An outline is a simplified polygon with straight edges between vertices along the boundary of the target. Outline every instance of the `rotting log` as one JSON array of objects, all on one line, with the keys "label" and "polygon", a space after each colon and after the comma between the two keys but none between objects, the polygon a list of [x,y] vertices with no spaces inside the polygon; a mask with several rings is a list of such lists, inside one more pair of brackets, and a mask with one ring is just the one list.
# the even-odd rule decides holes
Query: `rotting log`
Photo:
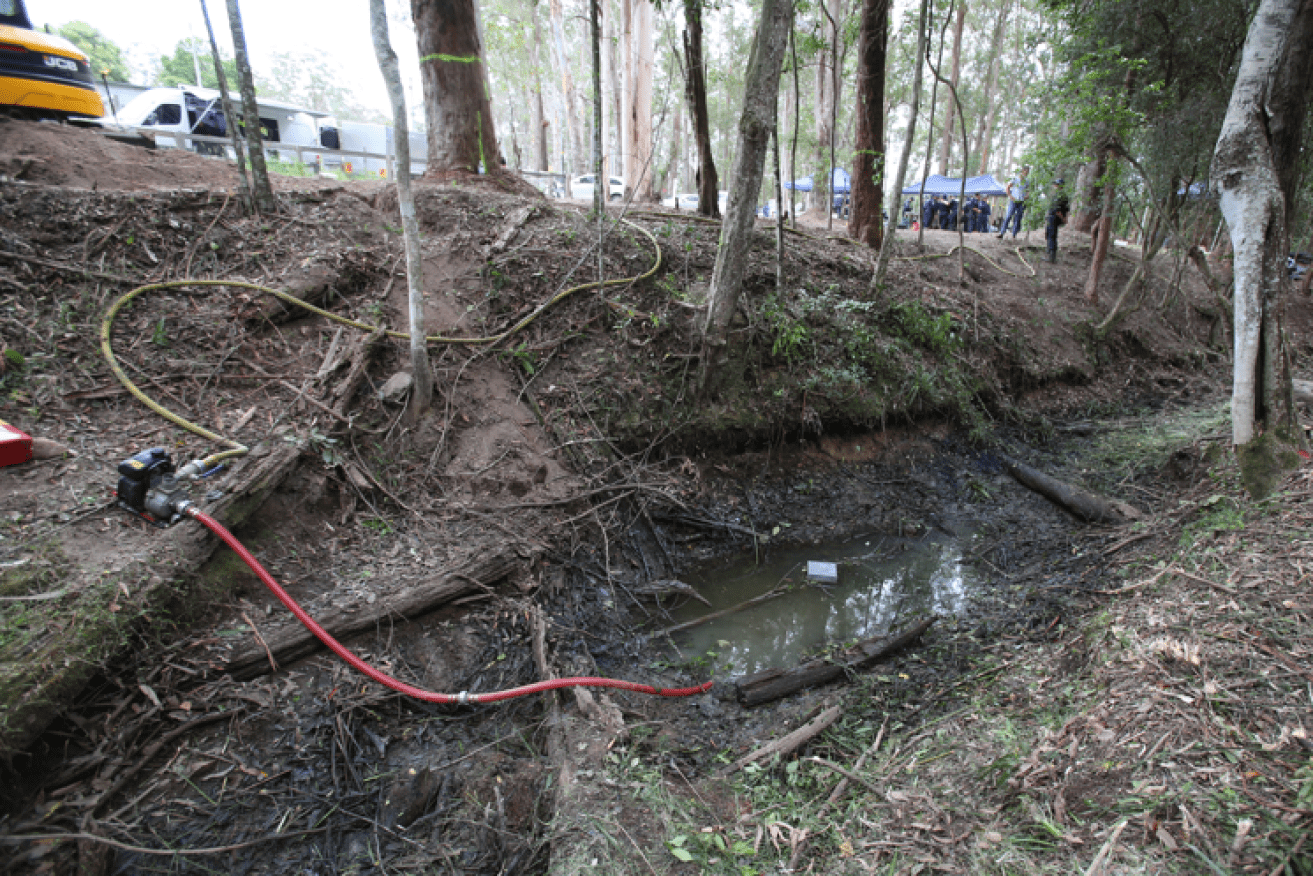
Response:
[{"label": "rotting log", "polygon": [[[380,595],[375,604],[336,609],[314,619],[331,634],[338,639],[377,629],[379,624],[391,620],[414,618],[445,604],[502,581],[527,562],[513,545],[505,545],[495,552],[472,560],[466,564],[443,571],[420,583],[387,596]],[[321,645],[313,633],[289,617],[288,623],[278,629],[261,629],[264,645],[254,640],[229,657],[225,670],[240,679],[249,679],[270,671],[269,654],[280,664],[289,663],[313,653]]]},{"label": "rotting log", "polygon": [[1142,513],[1128,504],[1107,498],[1073,486],[1050,476],[1023,463],[1005,458],[1004,465],[1010,475],[1024,486],[1038,493],[1082,520],[1093,523],[1118,523],[1142,518]]},{"label": "rotting log", "polygon": [[[202,527],[185,522],[168,529],[124,533],[118,541],[141,540],[141,549],[119,567],[95,565],[69,572],[68,599],[51,608],[40,628],[8,638],[0,651],[0,756],[7,756],[30,745],[58,714],[69,706],[95,674],[127,647],[135,635],[162,611],[186,598],[185,591],[195,572],[211,556],[219,542]],[[299,447],[281,442],[258,445],[235,465],[220,498],[202,505],[202,509],[231,529],[245,522],[292,471],[300,455]]]},{"label": "rotting log", "polygon": [[836,705],[830,707],[796,730],[755,750],[732,764],[723,771],[722,775],[729,775],[752,763],[774,756],[786,757],[799,749],[808,742],[836,722],[843,712],[842,706]]},{"label": "rotting log", "polygon": [[[366,377],[370,360],[378,348],[384,336],[383,331],[379,329],[366,335],[357,335],[341,349],[335,361],[325,361],[314,379],[324,386],[321,397],[324,405],[329,408],[341,419],[345,419],[347,409]],[[331,385],[327,383],[342,366],[347,366],[347,372],[344,378]]]},{"label": "rotting log", "polygon": [[[301,274],[286,280],[283,291],[294,297],[311,304],[321,305],[335,287],[341,276],[337,272],[321,265],[314,265],[303,270]],[[309,311],[265,293],[242,312],[242,316],[249,321],[280,324],[309,315]]]},{"label": "rotting log", "polygon": [[751,707],[782,698],[798,691],[828,683],[848,672],[863,668],[900,650],[915,641],[933,625],[937,618],[930,617],[915,624],[896,636],[871,638],[858,643],[845,651],[836,658],[812,660],[793,669],[770,668],[734,681],[736,698],[742,706]]}]

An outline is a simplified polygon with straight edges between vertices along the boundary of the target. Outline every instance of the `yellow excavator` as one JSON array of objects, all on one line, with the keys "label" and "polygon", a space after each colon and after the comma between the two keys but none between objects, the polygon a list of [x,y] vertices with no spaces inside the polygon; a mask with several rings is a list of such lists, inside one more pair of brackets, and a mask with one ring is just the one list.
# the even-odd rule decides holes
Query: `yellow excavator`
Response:
[{"label": "yellow excavator", "polygon": [[79,117],[98,118],[105,116],[103,103],[95,87],[88,57],[66,39],[34,29],[27,14],[23,0],[0,0],[0,113],[27,118],[66,120]]}]

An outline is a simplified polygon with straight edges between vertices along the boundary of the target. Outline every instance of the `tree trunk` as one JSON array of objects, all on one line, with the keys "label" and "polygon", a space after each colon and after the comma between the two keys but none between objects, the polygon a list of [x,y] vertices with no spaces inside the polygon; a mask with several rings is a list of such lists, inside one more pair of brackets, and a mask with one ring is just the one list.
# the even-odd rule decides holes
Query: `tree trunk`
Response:
[{"label": "tree trunk", "polygon": [[543,39],[541,28],[537,16],[537,9],[535,4],[529,8],[532,29],[529,41],[530,51],[530,62],[533,68],[533,78],[531,99],[532,105],[532,123],[534,130],[533,150],[535,169],[546,173],[550,168],[549,158],[548,131],[549,123],[545,111],[542,84],[542,75],[541,46]]},{"label": "tree trunk", "polygon": [[624,43],[625,89],[622,128],[624,135],[624,178],[635,202],[652,201],[652,77],[654,62],[654,8],[651,0],[624,0]]},{"label": "tree trunk", "polygon": [[1086,302],[1093,307],[1098,305],[1098,287],[1101,273],[1105,262],[1112,236],[1115,193],[1115,187],[1110,176],[1104,180],[1102,196],[1103,200],[1101,209],[1097,236],[1084,294]]},{"label": "tree trunk", "polygon": [[225,71],[222,64],[215,36],[204,0],[200,0],[201,9],[211,47],[227,130],[234,153],[238,174],[238,198],[243,210],[249,213],[253,208],[250,184],[247,177],[245,155],[240,141],[236,122],[237,118],[231,99]]},{"label": "tree trunk", "polygon": [[1012,0],[1004,0],[1000,4],[989,52],[990,62],[988,70],[984,102],[987,108],[977,152],[979,156],[978,175],[989,174],[988,164],[992,153],[992,141],[999,102],[995,99],[1008,17],[1012,6]]},{"label": "tree trunk", "polygon": [[[929,0],[921,0],[918,22],[918,31],[909,122],[893,191],[897,202],[891,205],[889,223],[881,246],[877,267],[872,279],[871,292],[875,292],[883,283],[889,260],[892,254],[892,244],[901,208],[905,180],[916,130],[922,86],[922,74],[926,50]],[[919,217],[919,205],[913,215]]]},{"label": "tree trunk", "polygon": [[[930,172],[935,137],[934,122],[940,76],[933,77],[931,100],[928,115],[928,124],[926,154],[923,166],[922,180],[916,209],[924,211],[925,182]],[[942,58],[948,22],[951,20],[953,0],[950,0],[950,5],[941,30],[936,61],[931,69],[937,70],[942,68]],[[917,243],[919,248],[924,245],[924,237],[926,222],[920,222]],[[929,44],[926,45],[925,63],[929,66]],[[933,26],[933,8],[932,6],[929,27]]]},{"label": "tree trunk", "polygon": [[694,134],[698,157],[697,187],[699,197],[698,214],[711,218],[719,218],[718,195],[719,180],[713,155],[706,95],[706,76],[703,55],[702,0],[684,0],[685,23],[684,50],[687,73],[687,93],[694,129]]},{"label": "tree trunk", "polygon": [[1094,145],[1094,157],[1082,167],[1078,174],[1075,187],[1077,208],[1074,213],[1071,223],[1073,230],[1088,234],[1092,232],[1101,215],[1101,205],[1104,201],[1102,181],[1107,171],[1108,163],[1107,150],[1101,142]]},{"label": "tree trunk", "polygon": [[428,357],[424,319],[424,299],[420,234],[411,188],[411,167],[408,117],[397,57],[390,44],[384,0],[370,0],[371,30],[375,51],[392,107],[396,160],[395,180],[403,229],[407,267],[409,319],[409,343],[413,382],[407,415],[412,424],[417,424],[430,406],[433,392],[433,376]]},{"label": "tree trunk", "polygon": [[678,168],[682,145],[682,129],[683,125],[682,110],[683,103],[675,100],[674,105],[668,158],[664,166],[660,169],[654,184],[654,195],[659,199],[666,191],[668,185],[671,195],[678,194]]},{"label": "tree trunk", "polygon": [[240,81],[248,156],[251,164],[255,208],[262,213],[273,213],[278,210],[272,191],[266,163],[260,129],[260,123],[253,76],[249,64],[238,0],[227,0],[227,8],[234,47],[235,63]]},{"label": "tree trunk", "polygon": [[1282,332],[1282,309],[1291,287],[1285,263],[1290,244],[1289,219],[1293,212],[1301,134],[1307,109],[1307,93],[1313,73],[1313,4],[1305,0],[1263,0],[1250,26],[1233,91],[1214,155],[1210,174],[1220,192],[1220,205],[1230,231],[1234,254],[1234,368],[1232,409],[1234,445],[1248,445],[1263,431],[1271,431],[1284,440],[1299,440],[1291,387],[1290,363]]},{"label": "tree trunk", "polygon": [[719,248],[712,277],[701,357],[700,390],[705,394],[714,373],[723,365],[720,358],[725,349],[728,330],[741,290],[767,149],[774,122],[780,72],[793,12],[793,0],[763,0],[761,17],[746,70],[743,108],[739,126],[739,144],[732,172],[726,218],[722,224]]},{"label": "tree trunk", "polygon": [[816,149],[811,198],[816,206],[826,208],[826,217],[832,216],[833,206],[830,195],[833,164],[831,157],[834,133],[834,121],[837,99],[838,18],[840,0],[821,0],[820,7],[829,28],[827,44],[818,54],[816,73],[816,99],[815,122]]},{"label": "tree trunk", "polygon": [[889,0],[863,0],[858,64],[857,136],[851,186],[850,236],[876,250],[880,249],[883,235],[882,208],[885,176],[884,119],[884,100],[889,8]]},{"label": "tree trunk", "polygon": [[483,63],[473,0],[410,0],[416,31],[426,109],[428,150],[426,177],[437,177],[454,171],[500,173],[499,154]]},{"label": "tree trunk", "polygon": [[564,14],[561,0],[549,0],[552,55],[561,96],[561,105],[564,116],[564,135],[566,139],[563,150],[563,170],[568,180],[582,164],[582,138],[579,128],[579,116],[575,110],[574,91],[564,33]]},{"label": "tree trunk", "polygon": [[[961,64],[961,46],[966,14],[966,0],[960,0],[954,31],[952,58],[952,71],[949,83],[952,93],[956,94],[960,80]],[[947,176],[954,138],[953,126],[956,118],[956,101],[948,101],[946,107],[946,114],[939,158],[939,173]]]}]

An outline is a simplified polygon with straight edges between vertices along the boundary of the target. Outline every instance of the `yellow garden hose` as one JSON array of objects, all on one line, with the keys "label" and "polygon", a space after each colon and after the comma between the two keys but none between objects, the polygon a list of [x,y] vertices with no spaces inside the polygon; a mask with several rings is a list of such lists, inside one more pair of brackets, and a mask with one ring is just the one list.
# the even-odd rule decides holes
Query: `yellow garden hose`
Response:
[{"label": "yellow garden hose", "polygon": [[[114,301],[105,314],[100,331],[101,348],[112,372],[127,391],[148,408],[168,421],[207,440],[226,445],[231,449],[213,454],[200,461],[198,471],[208,469],[221,461],[246,454],[250,449],[239,442],[211,431],[172,412],[149,397],[131,381],[120,365],[112,349],[111,338],[113,322],[124,307],[143,294],[164,289],[201,286],[242,288],[273,295],[282,301],[338,323],[368,332],[381,331],[380,327],[350,319],[323,309],[280,290],[245,281],[186,279],[144,285],[134,288]],[[526,316],[502,332],[487,337],[452,337],[437,335],[425,337],[428,343],[471,346],[497,343],[525,328],[550,307],[579,291],[640,282],[654,276],[662,265],[662,253],[656,238],[646,229],[627,220],[621,221],[645,235],[651,243],[656,255],[655,261],[647,271],[638,276],[591,282],[574,286],[557,293]],[[399,339],[410,339],[407,333],[382,329],[384,336]]]}]

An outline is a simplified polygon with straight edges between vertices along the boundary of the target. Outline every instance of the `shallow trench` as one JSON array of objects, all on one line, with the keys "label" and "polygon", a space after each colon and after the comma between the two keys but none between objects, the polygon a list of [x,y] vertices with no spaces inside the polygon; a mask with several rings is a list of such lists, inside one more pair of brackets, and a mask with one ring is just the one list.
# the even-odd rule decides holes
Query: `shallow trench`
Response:
[{"label": "shallow trench", "polygon": [[[545,620],[544,654],[559,674],[598,674],[667,686],[716,679],[712,693],[680,701],[620,692],[534,697],[476,708],[429,706],[402,698],[364,680],[324,653],[245,683],[222,677],[187,700],[185,682],[160,705],[179,721],[204,698],[226,703],[234,715],[143,757],[143,769],[97,812],[104,834],[151,848],[229,849],[187,859],[103,849],[104,873],[185,872],[573,872],[590,869],[592,860],[633,858],[633,849],[596,829],[629,805],[600,772],[616,740],[660,757],[668,777],[705,794],[718,765],[797,725],[848,688],[846,680],[750,710],[733,701],[731,677],[770,665],[785,665],[933,612],[944,620],[920,642],[873,671],[889,681],[873,710],[911,716],[931,714],[939,705],[922,697],[932,683],[950,680],[978,641],[1045,630],[1062,614],[1068,591],[1097,585],[1098,561],[1080,550],[1080,528],[1062,512],[1010,480],[993,454],[960,444],[943,428],[852,438],[784,452],[742,455],[704,467],[698,516],[631,515],[613,537],[558,550],[532,594],[512,588],[351,639],[348,645],[377,664],[434,689],[480,691],[527,683],[540,677],[532,646],[537,618]],[[666,628],[707,609],[689,601],[681,606],[642,591],[654,579],[682,578],[721,608],[790,577],[796,585],[787,596],[682,635],[665,635]],[[57,758],[58,739],[76,728],[57,726],[45,743],[51,755],[29,780],[36,812],[49,815],[62,794],[95,792],[95,771],[61,788],[43,787],[42,776],[67,770],[73,751]],[[139,678],[149,687],[151,667],[138,664],[89,695],[90,724]],[[839,561],[839,584],[803,581],[807,560]],[[164,663],[231,632],[212,628],[165,650]],[[630,812],[635,844],[661,845],[659,827]],[[117,721],[132,733],[135,705]],[[756,584],[734,583],[752,565]],[[17,867],[40,867],[40,855]]]}]

